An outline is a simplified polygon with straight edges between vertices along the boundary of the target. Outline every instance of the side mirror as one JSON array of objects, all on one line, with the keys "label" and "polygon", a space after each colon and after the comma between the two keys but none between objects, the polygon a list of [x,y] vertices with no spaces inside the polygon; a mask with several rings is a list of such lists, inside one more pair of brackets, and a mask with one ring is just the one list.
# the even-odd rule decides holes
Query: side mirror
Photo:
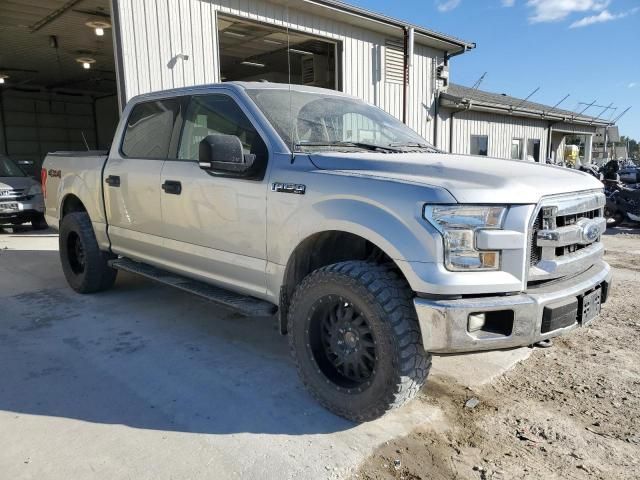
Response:
[{"label": "side mirror", "polygon": [[199,166],[204,170],[213,172],[230,173],[242,175],[249,172],[255,161],[255,155],[251,154],[245,156],[241,141],[237,136],[220,134],[214,134],[206,137],[199,143]]}]

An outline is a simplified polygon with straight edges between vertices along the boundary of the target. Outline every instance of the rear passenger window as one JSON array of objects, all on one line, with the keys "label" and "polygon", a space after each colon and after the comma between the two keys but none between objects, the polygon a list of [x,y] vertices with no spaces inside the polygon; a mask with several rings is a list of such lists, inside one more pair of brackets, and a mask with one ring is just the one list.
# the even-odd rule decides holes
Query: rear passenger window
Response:
[{"label": "rear passenger window", "polygon": [[137,158],[164,159],[168,157],[174,125],[180,109],[180,102],[177,98],[141,103],[135,106],[128,118],[122,146],[123,156]]}]

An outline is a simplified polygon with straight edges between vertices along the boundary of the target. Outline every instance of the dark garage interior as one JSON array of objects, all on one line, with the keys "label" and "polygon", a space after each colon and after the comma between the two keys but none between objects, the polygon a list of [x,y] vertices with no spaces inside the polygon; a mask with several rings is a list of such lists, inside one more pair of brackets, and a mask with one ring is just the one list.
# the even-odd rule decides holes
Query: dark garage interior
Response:
[{"label": "dark garage interior", "polygon": [[0,152],[14,159],[29,174],[39,177],[40,166],[47,152],[64,150],[109,149],[119,116],[109,0],[3,0],[0,4],[0,129]]}]

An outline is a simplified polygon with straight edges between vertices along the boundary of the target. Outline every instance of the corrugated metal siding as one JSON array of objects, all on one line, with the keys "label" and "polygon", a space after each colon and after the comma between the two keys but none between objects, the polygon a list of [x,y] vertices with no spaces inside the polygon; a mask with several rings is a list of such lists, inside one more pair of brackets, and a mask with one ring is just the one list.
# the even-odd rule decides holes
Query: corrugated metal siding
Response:
[{"label": "corrugated metal siding", "polygon": [[525,147],[529,139],[539,139],[541,145],[540,150],[541,162],[546,159],[548,121],[471,111],[456,112],[453,127],[453,153],[470,154],[470,135],[488,135],[488,156],[500,158],[510,158],[511,141],[514,137],[523,139]]},{"label": "corrugated metal siding", "polygon": [[[393,38],[339,21],[320,17],[262,0],[218,0],[212,3],[198,0],[119,0],[122,28],[124,76],[127,99],[139,94],[157,90],[210,83],[219,81],[216,20],[215,11],[290,28],[336,41],[342,42],[343,91],[377,105],[398,118],[402,116],[402,85],[385,82],[382,74],[386,40],[402,41],[402,32],[398,29],[398,38]],[[429,139],[428,114],[432,100],[431,63],[436,50],[416,45],[411,78],[411,110],[410,125]],[[189,61],[177,60],[172,68],[168,67],[170,60],[179,53],[189,55]],[[443,58],[443,51],[437,54]]]}]

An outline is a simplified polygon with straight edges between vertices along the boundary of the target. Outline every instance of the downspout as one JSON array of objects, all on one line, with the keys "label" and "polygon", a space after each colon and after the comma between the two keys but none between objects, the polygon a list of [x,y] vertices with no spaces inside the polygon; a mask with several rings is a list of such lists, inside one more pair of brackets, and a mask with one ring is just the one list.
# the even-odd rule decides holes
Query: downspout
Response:
[{"label": "downspout", "polygon": [[456,111],[452,110],[450,115],[449,140],[449,153],[453,153],[454,123],[454,119]]},{"label": "downspout", "polygon": [[[551,159],[552,149],[552,133],[553,129],[552,128],[554,124],[550,122],[548,126],[547,143],[547,160],[546,164]],[[554,161],[555,163],[555,158]]]},{"label": "downspout", "polygon": [[435,95],[434,117],[433,140],[433,145],[437,148],[439,148],[438,141],[439,119],[439,90],[436,90]]}]

